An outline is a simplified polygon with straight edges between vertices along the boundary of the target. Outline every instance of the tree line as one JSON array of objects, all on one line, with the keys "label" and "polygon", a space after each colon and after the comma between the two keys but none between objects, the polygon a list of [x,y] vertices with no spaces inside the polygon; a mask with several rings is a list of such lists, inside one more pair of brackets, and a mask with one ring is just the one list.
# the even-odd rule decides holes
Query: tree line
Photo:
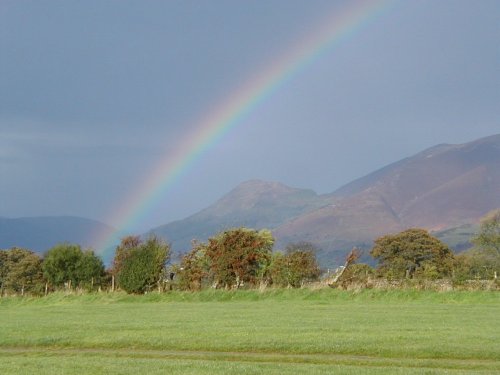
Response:
[{"label": "tree line", "polygon": [[[269,230],[255,230],[247,228],[234,228],[216,234],[205,242],[193,241],[191,250],[182,256],[178,264],[170,264],[171,249],[168,243],[154,236],[144,239],[139,236],[126,236],[117,247],[111,267],[106,270],[101,258],[91,250],[83,250],[79,245],[64,243],[51,248],[43,257],[28,249],[14,248],[0,251],[0,294],[41,295],[60,289],[78,289],[92,291],[103,289],[110,290],[121,289],[129,293],[143,293],[154,290],[178,289],[183,290],[198,290],[211,287],[229,289],[272,285],[278,287],[299,287],[320,279],[322,273],[316,258],[317,249],[313,244],[304,242],[290,244],[282,251],[273,251],[275,240]],[[414,228],[395,234],[382,236],[376,239],[369,254],[378,262],[375,268],[365,264],[352,264],[357,256],[352,252],[346,266],[335,280],[337,285],[373,278],[392,280],[416,279],[421,280],[450,279],[457,283],[472,279],[496,279],[500,269],[500,210],[496,210],[485,217],[481,222],[479,233],[472,239],[474,245],[472,249],[456,256],[448,246],[425,230]]]}]

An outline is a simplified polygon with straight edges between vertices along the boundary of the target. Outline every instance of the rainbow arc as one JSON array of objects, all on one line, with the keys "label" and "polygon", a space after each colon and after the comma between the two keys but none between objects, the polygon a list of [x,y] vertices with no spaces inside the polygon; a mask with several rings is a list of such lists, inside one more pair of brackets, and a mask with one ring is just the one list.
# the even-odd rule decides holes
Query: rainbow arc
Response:
[{"label": "rainbow arc", "polygon": [[358,1],[350,0],[343,9],[336,8],[325,22],[261,71],[223,99],[210,113],[205,114],[193,128],[194,130],[183,139],[174,152],[167,153],[152,170],[148,178],[129,195],[109,216],[108,222],[118,223],[119,233],[108,235],[98,239],[97,251],[103,251],[111,247],[121,234],[125,234],[145,217],[155,205],[180,179],[182,174],[189,170],[202,154],[216,144],[229,132],[240,124],[242,119],[252,112],[288,81],[293,78],[340,43],[349,39],[381,14],[389,9],[394,0],[364,0]]}]

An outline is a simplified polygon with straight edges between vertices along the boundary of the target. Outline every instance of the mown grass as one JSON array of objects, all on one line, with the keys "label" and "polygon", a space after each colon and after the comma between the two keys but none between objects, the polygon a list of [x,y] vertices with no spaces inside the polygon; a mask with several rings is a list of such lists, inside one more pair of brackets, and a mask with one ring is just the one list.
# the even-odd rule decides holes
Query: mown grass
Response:
[{"label": "mown grass", "polygon": [[232,291],[211,290],[198,293],[178,292],[132,296],[119,293],[76,295],[53,294],[43,298],[0,298],[0,374],[36,373],[41,374],[103,373],[112,374],[147,373],[179,373],[208,374],[212,373],[271,374],[301,373],[378,374],[443,374],[500,373],[500,292],[470,292],[384,291],[366,290],[354,293],[327,289],[303,290]]}]

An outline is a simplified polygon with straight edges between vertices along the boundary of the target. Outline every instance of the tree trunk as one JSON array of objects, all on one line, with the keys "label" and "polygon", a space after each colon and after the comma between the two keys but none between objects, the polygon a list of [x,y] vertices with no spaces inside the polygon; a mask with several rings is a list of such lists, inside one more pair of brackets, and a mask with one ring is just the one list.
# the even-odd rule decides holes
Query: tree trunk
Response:
[{"label": "tree trunk", "polygon": [[357,248],[353,248],[347,256],[346,259],[345,263],[342,269],[334,278],[328,285],[333,288],[335,288],[337,282],[341,277],[349,265],[353,263],[359,258],[361,254],[359,250]]}]

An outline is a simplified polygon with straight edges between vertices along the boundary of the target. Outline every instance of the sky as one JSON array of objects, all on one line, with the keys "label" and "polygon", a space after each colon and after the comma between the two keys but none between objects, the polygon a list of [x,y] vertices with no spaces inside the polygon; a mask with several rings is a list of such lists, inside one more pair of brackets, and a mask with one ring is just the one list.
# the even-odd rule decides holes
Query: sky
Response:
[{"label": "sky", "polygon": [[301,66],[235,122],[230,129],[205,147],[168,185],[133,224],[126,217],[132,217],[151,192],[143,186],[189,137],[197,134],[214,109],[222,108],[246,85],[341,13],[367,1],[315,0],[287,0],[245,1],[223,0],[120,1],[2,0],[0,7],[0,217],[69,215],[86,217],[139,232],[183,218],[210,205],[240,183],[250,179],[278,181],[293,187],[308,188],[322,194],[331,192],[349,182],[386,165],[440,143],[462,143],[500,132],[500,2],[496,0],[418,0],[380,1],[383,11],[356,26],[348,35]]}]

